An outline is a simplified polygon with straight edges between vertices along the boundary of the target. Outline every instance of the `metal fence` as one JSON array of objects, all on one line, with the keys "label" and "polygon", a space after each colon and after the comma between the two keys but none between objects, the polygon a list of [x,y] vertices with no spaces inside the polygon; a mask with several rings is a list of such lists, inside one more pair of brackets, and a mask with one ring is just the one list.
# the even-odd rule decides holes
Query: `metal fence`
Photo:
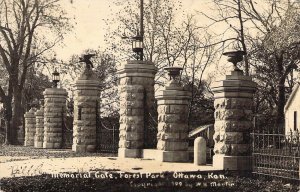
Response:
[{"label": "metal fence", "polygon": [[0,132],[0,145],[4,144],[5,142],[5,132]]},{"label": "metal fence", "polygon": [[147,149],[155,149],[157,146],[157,128],[150,127],[146,127],[144,133],[144,148]]},{"label": "metal fence", "polygon": [[296,130],[291,132],[287,135],[281,133],[281,129],[265,127],[260,129],[254,129],[252,135],[252,144],[253,166],[253,173],[255,174],[268,176],[288,179],[293,180],[300,181],[299,175],[300,153],[300,141],[299,132]]},{"label": "metal fence", "polygon": [[[113,153],[117,153],[118,151],[119,134],[119,130],[118,125],[115,125],[118,120],[114,118],[100,118],[99,112],[98,109],[98,101],[96,104],[96,128],[97,150],[98,152]],[[66,117],[62,111],[62,147],[68,149],[72,148],[73,138],[73,124],[74,118],[73,114],[72,114],[67,111]]]},{"label": "metal fence", "polygon": [[96,125],[97,145],[97,151],[101,152],[110,153],[116,153],[118,152],[119,138],[119,122],[118,118],[108,117],[104,118],[100,118],[99,105],[98,101],[96,104]]},{"label": "metal fence", "polygon": [[64,123],[62,127],[63,135],[62,143],[63,141],[62,147],[67,149],[71,149],[72,148],[73,138],[73,117],[71,117],[67,116]]},{"label": "metal fence", "polygon": [[99,152],[116,153],[118,152],[119,132],[120,131],[116,128],[110,129],[101,125],[98,128],[98,138],[97,149]]}]

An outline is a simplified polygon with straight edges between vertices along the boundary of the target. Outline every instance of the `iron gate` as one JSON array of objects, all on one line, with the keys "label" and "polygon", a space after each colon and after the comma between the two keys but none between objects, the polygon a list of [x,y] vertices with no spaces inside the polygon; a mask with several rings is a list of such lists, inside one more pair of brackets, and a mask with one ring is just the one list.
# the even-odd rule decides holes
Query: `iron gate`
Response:
[{"label": "iron gate", "polygon": [[144,113],[144,149],[156,149],[157,145],[157,138],[158,126],[157,117],[158,115],[157,110],[154,110],[157,108],[157,104],[156,103],[150,108],[148,108],[148,106],[146,102],[147,100],[147,94],[145,91],[144,96],[145,96],[144,101],[145,102],[144,105],[145,106]]},{"label": "iron gate", "polygon": [[104,125],[107,124],[104,122],[111,122],[109,121],[118,122],[118,120],[114,118],[106,117],[108,118],[100,118],[99,109],[99,104],[97,101],[96,106],[96,125],[97,145],[97,151],[101,152],[112,153],[116,153],[118,152],[119,134],[119,126],[114,124],[111,125],[113,126],[108,126]]},{"label": "iron gate", "polygon": [[74,118],[73,116],[68,109],[64,110],[63,106],[62,109],[61,113],[62,123],[62,148],[70,149],[72,148],[73,140],[73,122]]}]

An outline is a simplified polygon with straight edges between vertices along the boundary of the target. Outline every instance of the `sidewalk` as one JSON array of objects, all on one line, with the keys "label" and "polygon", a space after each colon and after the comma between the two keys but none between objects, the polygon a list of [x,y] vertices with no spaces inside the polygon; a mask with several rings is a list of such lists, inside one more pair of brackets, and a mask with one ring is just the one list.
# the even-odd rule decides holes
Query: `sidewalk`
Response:
[{"label": "sidewalk", "polygon": [[[65,172],[85,173],[93,171],[115,171],[135,173],[146,173],[177,172],[209,171],[218,171],[210,165],[204,166],[197,166],[191,163],[175,163],[159,162],[154,160],[142,159],[138,159],[110,157],[67,157],[69,158],[29,159],[18,159],[17,161],[5,162],[0,163],[0,178],[7,177],[32,176],[46,173],[47,174],[55,174]],[[10,158],[8,157],[0,156],[0,158]]]}]

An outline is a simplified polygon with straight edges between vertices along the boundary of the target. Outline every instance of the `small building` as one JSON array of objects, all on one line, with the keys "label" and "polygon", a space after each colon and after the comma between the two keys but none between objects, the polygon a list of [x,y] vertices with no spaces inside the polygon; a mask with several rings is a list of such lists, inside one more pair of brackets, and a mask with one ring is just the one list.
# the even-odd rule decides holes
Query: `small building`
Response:
[{"label": "small building", "polygon": [[290,134],[291,131],[295,132],[297,129],[300,133],[300,87],[300,83],[296,83],[293,89],[293,90],[288,99],[285,106],[285,134]]},{"label": "small building", "polygon": [[214,146],[213,136],[214,134],[214,124],[210,124],[206,125],[203,125],[196,128],[189,132],[189,139],[192,146],[195,138],[196,139],[198,137],[204,137],[206,140],[207,141],[207,145],[209,148],[213,148]]}]

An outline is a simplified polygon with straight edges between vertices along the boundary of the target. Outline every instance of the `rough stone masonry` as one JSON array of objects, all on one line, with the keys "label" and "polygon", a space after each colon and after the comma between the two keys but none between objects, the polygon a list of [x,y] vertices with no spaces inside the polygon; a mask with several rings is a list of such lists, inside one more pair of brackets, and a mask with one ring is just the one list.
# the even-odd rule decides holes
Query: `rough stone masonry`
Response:
[{"label": "rough stone masonry", "polygon": [[75,84],[74,107],[73,135],[73,141],[72,150],[78,152],[95,152],[97,144],[96,136],[97,138],[96,131],[96,117],[99,104],[100,95],[99,88],[99,83],[93,71],[89,68],[85,68],[84,72],[81,75],[78,79]]},{"label": "rough stone masonry", "polygon": [[121,97],[120,116],[120,137],[119,148],[118,153],[119,157],[125,157],[136,158],[141,157],[142,150],[147,140],[154,140],[155,138],[148,137],[147,131],[150,129],[150,122],[149,124],[150,117],[154,112],[154,78],[157,70],[153,63],[148,61],[134,61],[130,60],[119,69],[118,73],[120,81],[119,89],[119,93]]},{"label": "rough stone masonry", "polygon": [[65,120],[66,112],[66,101],[67,93],[65,89],[59,88],[48,88],[43,92],[44,96],[44,131],[43,148],[55,149],[59,149],[62,148],[63,142],[63,137],[62,139],[63,133],[63,124]]},{"label": "rough stone masonry", "polygon": [[[122,154],[122,156],[129,157],[133,157],[140,156],[140,152],[139,149],[142,149],[144,145],[144,90],[143,86],[139,85],[129,85],[125,86],[119,87],[120,99],[120,131],[119,136],[120,138],[119,143],[119,147],[125,151],[123,152],[127,154]],[[122,151],[119,152],[122,153]]]},{"label": "rough stone masonry", "polygon": [[34,138],[36,130],[36,121],[35,114],[35,110],[36,109],[32,108],[24,115],[25,119],[25,137],[24,146],[33,146],[34,144]]},{"label": "rough stone masonry", "polygon": [[35,112],[36,120],[36,130],[34,140],[34,147],[37,148],[43,148],[44,131],[44,109],[43,102],[40,106],[40,109]]},{"label": "rough stone masonry", "polygon": [[[177,79],[173,78],[158,92],[156,96],[158,107],[158,132],[157,136],[158,140],[157,146],[157,150],[160,150],[160,154],[159,160],[165,162],[186,162],[189,160],[188,149],[188,109],[189,101],[191,97],[191,93],[183,88]],[[181,69],[179,67],[177,70]],[[179,75],[179,71],[177,72]]]},{"label": "rough stone masonry", "polygon": [[212,91],[214,92],[215,122],[215,130],[214,137],[215,145],[214,149],[213,166],[221,169],[238,170],[251,170],[250,137],[250,132],[252,125],[252,117],[253,95],[256,89],[256,85],[249,76],[244,76],[242,70],[233,70],[230,75],[226,75],[225,79],[220,80],[213,84]]}]

